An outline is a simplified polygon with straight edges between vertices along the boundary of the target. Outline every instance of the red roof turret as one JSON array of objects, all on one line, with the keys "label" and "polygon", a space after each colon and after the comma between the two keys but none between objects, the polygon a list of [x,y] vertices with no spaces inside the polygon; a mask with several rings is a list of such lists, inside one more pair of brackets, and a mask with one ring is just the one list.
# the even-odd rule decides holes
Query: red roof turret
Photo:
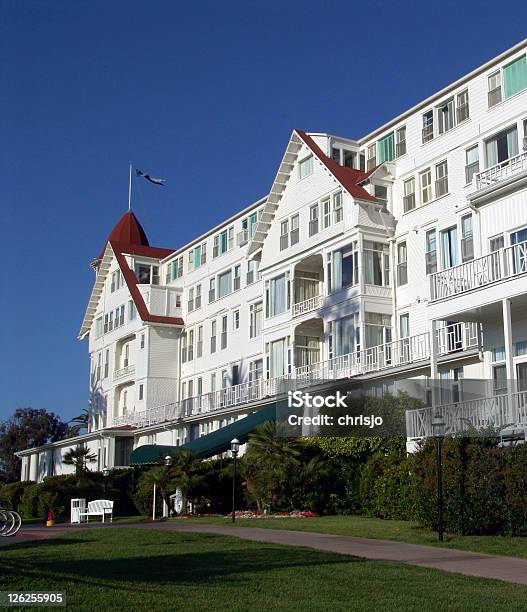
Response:
[{"label": "red roof turret", "polygon": [[98,259],[102,259],[108,241],[117,242],[124,246],[149,246],[149,241],[143,228],[132,211],[128,211],[120,219],[111,232],[105,245],[98,258]]}]

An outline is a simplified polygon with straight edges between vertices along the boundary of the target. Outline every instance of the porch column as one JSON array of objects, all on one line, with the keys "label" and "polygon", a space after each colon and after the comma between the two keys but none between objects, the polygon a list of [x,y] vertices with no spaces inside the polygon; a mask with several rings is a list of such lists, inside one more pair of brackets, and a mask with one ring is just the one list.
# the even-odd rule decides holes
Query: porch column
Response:
[{"label": "porch column", "polygon": [[29,479],[31,481],[36,482],[38,478],[38,462],[39,454],[37,453],[32,453],[28,458],[30,462]]},{"label": "porch column", "polygon": [[115,437],[109,437],[107,441],[107,451],[106,464],[108,468],[113,468],[115,465]]},{"label": "porch column", "polygon": [[432,386],[432,410],[435,415],[435,408],[438,403],[438,380],[439,376],[438,369],[438,360],[437,362],[438,354],[437,329],[437,321],[431,319],[429,326],[429,338],[430,360],[430,382]]},{"label": "porch column", "polygon": [[502,299],[503,321],[504,340],[505,350],[505,358],[507,378],[511,382],[514,378],[513,349],[512,334],[511,307],[511,300],[508,298]]}]

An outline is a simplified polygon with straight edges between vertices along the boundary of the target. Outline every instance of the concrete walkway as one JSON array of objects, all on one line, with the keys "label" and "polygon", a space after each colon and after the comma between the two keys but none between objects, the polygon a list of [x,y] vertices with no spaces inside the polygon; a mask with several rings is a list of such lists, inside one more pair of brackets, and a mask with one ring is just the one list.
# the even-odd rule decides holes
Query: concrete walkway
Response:
[{"label": "concrete walkway", "polygon": [[304,547],[373,560],[389,561],[437,569],[472,576],[500,580],[527,585],[527,559],[483,554],[459,550],[389,541],[319,533],[259,528],[202,524],[189,520],[179,521],[175,520],[166,522],[118,523],[101,525],[99,522],[87,525],[60,525],[51,529],[29,526],[21,531],[19,535],[23,538],[32,538],[52,537],[85,529],[100,528],[126,528],[156,529],[170,531],[203,533],[225,535],[249,540],[282,545]]}]

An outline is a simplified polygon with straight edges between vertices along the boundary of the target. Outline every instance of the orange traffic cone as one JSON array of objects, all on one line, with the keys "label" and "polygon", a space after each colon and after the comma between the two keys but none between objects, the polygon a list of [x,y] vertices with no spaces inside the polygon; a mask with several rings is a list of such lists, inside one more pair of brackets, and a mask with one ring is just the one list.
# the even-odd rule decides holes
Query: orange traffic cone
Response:
[{"label": "orange traffic cone", "polygon": [[54,512],[50,510],[48,513],[46,524],[46,527],[50,527],[54,526],[55,523]]}]

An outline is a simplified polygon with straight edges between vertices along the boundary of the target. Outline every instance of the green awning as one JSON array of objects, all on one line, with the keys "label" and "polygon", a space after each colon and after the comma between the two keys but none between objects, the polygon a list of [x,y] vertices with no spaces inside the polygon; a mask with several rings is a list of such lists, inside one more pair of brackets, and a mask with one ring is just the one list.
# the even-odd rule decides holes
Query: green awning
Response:
[{"label": "green awning", "polygon": [[181,451],[190,451],[198,457],[205,458],[213,456],[229,450],[231,440],[236,437],[241,443],[245,443],[250,435],[258,425],[268,421],[275,421],[276,415],[276,401],[271,404],[233,423],[209,434],[198,438],[186,444],[179,446],[143,445],[135,449],[130,456],[130,465],[135,466],[143,465],[162,464],[165,456]]}]

